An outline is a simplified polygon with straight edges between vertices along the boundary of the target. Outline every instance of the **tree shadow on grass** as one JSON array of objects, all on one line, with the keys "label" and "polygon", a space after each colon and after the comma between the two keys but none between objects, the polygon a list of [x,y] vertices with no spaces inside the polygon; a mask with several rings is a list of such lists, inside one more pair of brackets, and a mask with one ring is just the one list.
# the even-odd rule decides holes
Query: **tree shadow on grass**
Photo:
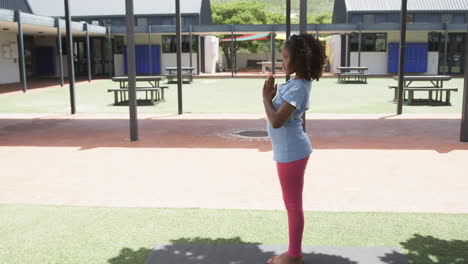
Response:
[{"label": "tree shadow on grass", "polygon": [[[137,250],[133,250],[129,248],[123,248],[118,256],[107,261],[111,264],[135,264],[139,263],[144,264],[210,264],[260,264],[265,263],[271,257],[278,253],[260,248],[261,243],[255,242],[251,243],[243,241],[240,237],[228,238],[220,238],[214,239],[208,238],[196,237],[194,238],[183,238],[172,240],[170,245],[162,245],[153,249],[141,248]],[[310,263],[331,264],[355,264],[359,263],[340,256],[310,253],[312,254],[303,254],[305,260]]]},{"label": "tree shadow on grass", "polygon": [[[406,241],[400,244],[409,252],[406,255],[411,264],[468,264],[468,241],[458,240],[445,240],[433,237],[434,236],[423,236],[418,234],[414,234],[413,237]],[[380,258],[385,262],[389,264],[393,264],[400,263],[394,261],[395,257],[392,253]]]}]

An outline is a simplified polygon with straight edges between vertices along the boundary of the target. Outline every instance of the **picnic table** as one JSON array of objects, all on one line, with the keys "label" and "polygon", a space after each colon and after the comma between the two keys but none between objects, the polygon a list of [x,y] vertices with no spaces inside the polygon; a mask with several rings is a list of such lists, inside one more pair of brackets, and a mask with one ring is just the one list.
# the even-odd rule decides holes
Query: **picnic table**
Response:
[{"label": "picnic table", "polygon": [[[272,68],[272,62],[270,61],[265,61],[261,62],[258,62],[256,63],[262,66],[262,73],[264,73],[266,72],[266,68],[269,67],[271,70]],[[276,69],[278,67],[279,67],[284,71],[283,65],[282,61],[276,61],[275,64]]]},{"label": "picnic table", "polygon": [[[404,76],[403,78],[404,84],[403,91],[404,102],[409,105],[419,104],[440,105],[451,105],[450,98],[451,92],[457,92],[459,88],[450,88],[444,87],[444,82],[451,80],[451,76],[443,75],[417,75],[413,76]],[[415,99],[413,93],[417,91],[427,91],[428,95],[427,99]],[[398,86],[393,85],[388,87],[395,90],[394,97],[394,101],[398,100],[397,99],[398,93]],[[420,83],[423,82],[423,85],[411,85],[414,83]],[[393,76],[394,80],[398,81],[399,77],[397,76]],[[446,94],[444,102],[443,98],[443,93]],[[433,93],[437,96],[433,99]]]},{"label": "picnic table", "polygon": [[341,66],[343,67],[338,67],[335,69],[339,70],[338,77],[338,82],[343,83],[349,83],[353,82],[353,83],[357,82],[362,83],[367,83],[367,78],[368,74],[366,72],[368,69],[368,67],[354,66]]},{"label": "picnic table", "polygon": [[[185,79],[189,82],[192,82],[193,80],[193,71],[196,69],[193,67],[182,67],[182,79],[186,78]],[[168,73],[167,75],[166,73],[166,78],[167,78],[169,83],[172,83],[177,77],[177,67],[167,67],[165,68]]]},{"label": "picnic table", "polygon": [[[164,79],[164,76],[136,76],[136,92],[145,92],[147,102],[149,100],[153,104],[158,101],[164,100],[164,89],[169,88],[166,86],[160,86],[160,81]],[[122,76],[120,77],[113,77],[111,81],[119,82],[119,88],[114,88],[106,90],[109,92],[114,92],[114,105],[118,105],[121,101],[122,102],[128,101],[127,97],[128,89],[128,76]],[[149,83],[149,86],[140,86],[137,84],[142,83]],[[150,99],[148,99],[148,92],[150,95]]]}]

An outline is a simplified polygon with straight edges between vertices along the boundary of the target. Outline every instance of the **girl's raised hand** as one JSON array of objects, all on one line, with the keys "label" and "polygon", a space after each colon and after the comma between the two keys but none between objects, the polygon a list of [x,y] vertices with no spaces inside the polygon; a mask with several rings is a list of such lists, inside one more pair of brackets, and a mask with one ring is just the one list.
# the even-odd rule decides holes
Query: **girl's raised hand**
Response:
[{"label": "girl's raised hand", "polygon": [[263,99],[266,100],[270,100],[270,101],[275,97],[277,90],[277,84],[275,84],[275,79],[274,75],[270,75],[268,79],[266,81],[265,79],[263,90]]}]

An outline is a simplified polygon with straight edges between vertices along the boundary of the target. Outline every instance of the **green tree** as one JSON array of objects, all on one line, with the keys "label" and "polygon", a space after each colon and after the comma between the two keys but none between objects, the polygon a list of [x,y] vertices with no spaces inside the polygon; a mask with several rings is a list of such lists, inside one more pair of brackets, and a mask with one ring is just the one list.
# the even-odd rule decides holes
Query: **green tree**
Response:
[{"label": "green tree", "polygon": [[[265,3],[258,1],[252,1],[240,0],[235,2],[223,3],[212,3],[212,14],[213,24],[284,24],[285,16],[281,14],[270,13],[266,11]],[[235,52],[242,48],[247,50],[252,53],[268,50],[270,49],[270,42],[265,40],[261,41],[253,41],[235,42]],[[228,66],[232,68],[231,61],[231,42],[221,42],[220,46],[223,51]],[[277,48],[282,45],[282,41],[276,41],[276,46]],[[221,38],[227,38],[232,37],[229,35],[218,36]]]},{"label": "green tree", "polygon": [[314,17],[310,16],[308,16],[308,23],[313,24],[331,24],[332,18],[332,14],[328,13],[322,13],[324,14],[320,14]]}]

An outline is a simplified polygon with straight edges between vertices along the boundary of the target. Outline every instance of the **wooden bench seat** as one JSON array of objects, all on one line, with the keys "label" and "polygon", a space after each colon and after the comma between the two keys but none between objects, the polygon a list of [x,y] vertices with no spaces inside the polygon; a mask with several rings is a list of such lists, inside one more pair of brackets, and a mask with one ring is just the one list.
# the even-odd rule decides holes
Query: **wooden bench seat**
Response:
[{"label": "wooden bench seat", "polygon": [[[176,74],[167,74],[165,75],[168,81],[168,83],[173,83],[178,77],[178,75]],[[188,82],[192,82],[193,80],[193,74],[182,73],[182,82],[185,78]]]},{"label": "wooden bench seat", "polygon": [[[450,93],[453,92],[458,92],[458,88],[444,88],[430,87],[421,86],[417,87],[404,87],[403,90],[404,94],[404,98],[406,98],[406,94],[408,94],[407,101],[408,104],[410,105],[415,101],[414,96],[414,92],[417,91],[427,91],[429,94],[428,99],[427,101],[431,104],[435,103],[439,104],[441,103],[447,105],[451,105],[450,100]],[[388,86],[389,89],[395,89],[394,97],[394,101],[396,101],[398,96],[398,86],[397,86],[391,85],[393,86]],[[444,91],[446,95],[446,99],[447,100],[443,101],[443,95]],[[432,95],[434,91],[436,95],[435,101]]]},{"label": "wooden bench seat", "polygon": [[[355,72],[347,72],[343,73],[339,73],[338,80],[340,82],[360,82],[367,83],[367,78],[368,74],[367,73]],[[351,80],[352,79],[354,80]]]},{"label": "wooden bench seat", "polygon": [[[155,101],[164,100],[164,89],[165,89],[169,88],[167,86],[164,86],[160,87],[140,87],[135,89],[137,93],[140,92],[145,92],[146,100],[150,100],[150,101],[153,105]],[[119,102],[123,102],[128,100],[127,98],[127,94],[129,90],[128,88],[110,88],[112,89],[107,89],[108,92],[114,92],[114,105],[118,105]],[[148,92],[150,95],[150,99],[148,99]],[[119,94],[120,96],[120,101],[119,98]]]},{"label": "wooden bench seat", "polygon": [[368,74],[366,73],[361,73],[355,72],[357,73],[350,72],[346,72],[348,73],[342,73],[339,75],[344,76],[356,76],[354,75],[359,76],[368,76]]}]

